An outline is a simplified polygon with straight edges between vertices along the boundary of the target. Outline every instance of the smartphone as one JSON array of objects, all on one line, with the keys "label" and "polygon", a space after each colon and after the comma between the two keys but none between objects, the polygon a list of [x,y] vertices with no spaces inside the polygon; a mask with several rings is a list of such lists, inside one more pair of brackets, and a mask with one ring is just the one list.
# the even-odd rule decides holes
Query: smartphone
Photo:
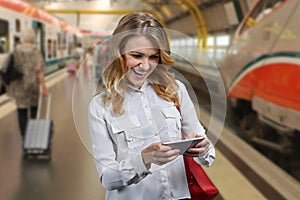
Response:
[{"label": "smartphone", "polygon": [[[173,149],[179,149],[180,151],[179,155],[180,154],[181,155],[185,154],[188,149],[195,146],[198,143],[204,139],[204,137],[199,137],[195,138],[191,138],[182,140],[171,141],[169,142],[164,142],[163,145],[169,146]],[[192,155],[196,156],[193,154],[192,154]],[[191,153],[186,153],[189,154]],[[189,156],[191,156],[190,154]]]}]

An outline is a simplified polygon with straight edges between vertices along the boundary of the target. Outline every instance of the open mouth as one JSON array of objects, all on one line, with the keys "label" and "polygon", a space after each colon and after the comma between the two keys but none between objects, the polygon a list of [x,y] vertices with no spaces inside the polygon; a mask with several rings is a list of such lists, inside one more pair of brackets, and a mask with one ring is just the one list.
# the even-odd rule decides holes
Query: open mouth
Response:
[{"label": "open mouth", "polygon": [[145,80],[151,73],[153,71],[153,67],[149,66],[150,67],[146,69],[142,69],[138,66],[131,68],[127,75],[127,77],[129,81],[133,86],[137,87],[137,88],[141,86]]},{"label": "open mouth", "polygon": [[147,74],[148,71],[140,71],[134,68],[132,68],[132,70],[136,75],[141,76],[145,76],[143,75]]}]

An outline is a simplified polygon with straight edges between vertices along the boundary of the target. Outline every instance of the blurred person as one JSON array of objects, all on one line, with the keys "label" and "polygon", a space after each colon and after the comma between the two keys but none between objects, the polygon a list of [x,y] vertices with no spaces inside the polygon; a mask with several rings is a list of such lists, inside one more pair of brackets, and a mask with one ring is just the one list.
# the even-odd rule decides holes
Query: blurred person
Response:
[{"label": "blurred person", "polygon": [[94,96],[89,105],[89,124],[93,153],[100,181],[106,190],[106,200],[123,199],[142,200],[179,199],[189,199],[190,195],[185,172],[183,157],[179,155],[179,150],[162,144],[166,141],[181,140],[183,131],[184,138],[204,137],[205,138],[194,147],[189,149],[188,153],[193,153],[195,161],[199,164],[210,167],[215,157],[215,151],[211,142],[206,136],[204,128],[199,121],[193,104],[183,83],[173,77],[166,69],[174,65],[174,60],[170,55],[170,48],[166,33],[159,21],[150,14],[140,13],[132,13],[122,17],[113,33],[110,50],[112,61],[103,72],[103,79],[105,90]]},{"label": "blurred person", "polygon": [[78,62],[82,62],[82,61],[84,57],[84,50],[82,46],[82,43],[78,42],[80,43],[77,43],[77,45],[74,51],[74,55],[73,56]]},{"label": "blurred person", "polygon": [[13,53],[14,59],[14,64],[23,74],[21,78],[16,80],[12,81],[9,86],[9,95],[15,99],[17,108],[18,119],[19,127],[22,139],[24,139],[28,117],[35,118],[37,113],[38,99],[41,91],[43,96],[47,96],[48,91],[47,90],[44,79],[44,61],[41,53],[34,44],[36,36],[34,31],[32,29],[24,30],[21,35],[21,44],[17,45]]},{"label": "blurred person", "polygon": [[90,47],[87,48],[84,54],[83,62],[83,66],[84,70],[85,70],[89,69],[88,70],[93,73],[94,70],[93,69],[95,65],[94,49],[91,45]]},{"label": "blurred person", "polygon": [[72,55],[72,62],[75,62],[76,64],[76,71],[79,70],[81,64],[84,58],[84,49],[82,47],[82,43],[78,42],[80,43],[77,43],[76,47],[73,52]]},{"label": "blurred person", "polygon": [[102,84],[102,74],[104,69],[108,66],[109,62],[109,52],[108,48],[109,45],[107,44],[108,40],[106,40],[96,45],[95,52],[95,59],[96,63],[95,68],[95,75],[96,81],[100,84]]},{"label": "blurred person", "polygon": [[87,65],[89,68],[93,67],[95,63],[94,52],[94,48],[92,47],[88,47],[85,55],[86,60],[87,64]]}]

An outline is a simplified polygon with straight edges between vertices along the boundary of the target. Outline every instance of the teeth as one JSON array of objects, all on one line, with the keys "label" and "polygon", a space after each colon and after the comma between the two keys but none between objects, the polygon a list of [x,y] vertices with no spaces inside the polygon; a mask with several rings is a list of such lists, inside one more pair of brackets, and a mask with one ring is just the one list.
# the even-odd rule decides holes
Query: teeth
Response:
[{"label": "teeth", "polygon": [[139,71],[135,69],[133,69],[135,73],[139,75],[143,75],[147,73],[148,72],[143,71]]}]

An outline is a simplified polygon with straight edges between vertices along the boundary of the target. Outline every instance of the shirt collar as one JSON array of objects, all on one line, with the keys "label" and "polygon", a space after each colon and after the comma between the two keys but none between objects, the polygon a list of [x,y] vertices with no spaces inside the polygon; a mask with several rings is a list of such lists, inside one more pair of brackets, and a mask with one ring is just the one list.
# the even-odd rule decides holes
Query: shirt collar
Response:
[{"label": "shirt collar", "polygon": [[127,84],[127,91],[130,92],[142,92],[146,90],[150,85],[152,85],[151,81],[148,79],[146,79],[142,85],[140,89],[136,88],[133,86],[129,84]]}]

